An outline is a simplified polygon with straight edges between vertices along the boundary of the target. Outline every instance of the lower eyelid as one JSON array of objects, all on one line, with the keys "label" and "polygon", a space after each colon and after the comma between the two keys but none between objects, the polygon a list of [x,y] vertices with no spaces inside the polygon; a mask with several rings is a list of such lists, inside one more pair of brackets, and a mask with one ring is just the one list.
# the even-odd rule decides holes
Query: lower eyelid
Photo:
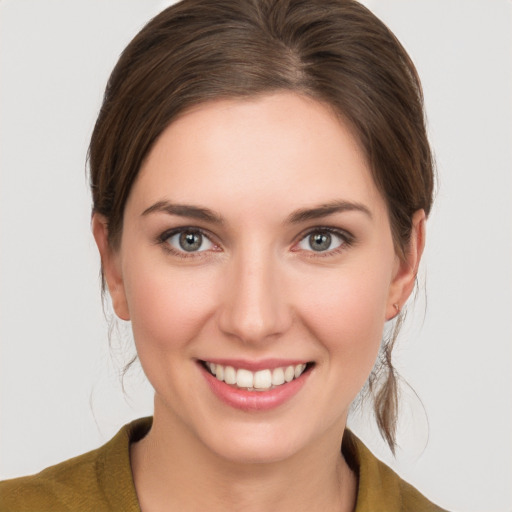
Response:
[{"label": "lower eyelid", "polygon": [[[214,252],[223,252],[221,246],[213,240],[213,237],[202,229],[189,227],[184,227],[166,231],[157,237],[156,243],[164,246],[165,250],[181,257],[192,257],[197,256],[203,253]],[[302,235],[300,239],[293,246],[291,250],[295,252],[298,250],[304,250],[304,252],[311,253],[311,256],[326,256],[340,252],[346,248],[350,247],[354,242],[354,237],[350,234],[344,231],[340,231],[332,228],[318,228],[313,229]],[[210,245],[207,249],[195,251],[188,251],[177,248],[167,242],[172,237],[179,235],[186,231],[197,232],[207,239]],[[328,233],[332,236],[339,238],[341,243],[334,248],[323,251],[315,251],[312,249],[297,249],[297,245],[315,233]]]},{"label": "lower eyelid", "polygon": [[317,228],[313,229],[302,235],[298,242],[294,246],[294,247],[298,246],[302,242],[307,240],[307,238],[316,233],[327,233],[332,236],[337,238],[342,242],[332,249],[328,249],[324,251],[315,251],[312,249],[302,249],[308,252],[318,255],[332,253],[337,250],[352,245],[353,241],[353,237],[347,233],[335,229],[329,228]]},{"label": "lower eyelid", "polygon": [[[184,227],[186,228],[175,229],[166,231],[157,237],[156,242],[160,244],[164,244],[168,245],[172,247],[168,242],[171,238],[176,237],[180,235],[184,232],[198,233],[204,238],[209,241],[209,244],[216,245],[208,234],[203,231],[199,229],[194,228],[190,228]],[[202,252],[201,250],[196,252]]]}]

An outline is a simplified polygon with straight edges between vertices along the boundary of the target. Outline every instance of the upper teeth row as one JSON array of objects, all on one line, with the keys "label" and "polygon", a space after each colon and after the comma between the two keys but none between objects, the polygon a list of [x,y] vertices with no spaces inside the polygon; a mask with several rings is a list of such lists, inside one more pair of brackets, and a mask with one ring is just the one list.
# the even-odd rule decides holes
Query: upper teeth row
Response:
[{"label": "upper teeth row", "polygon": [[206,365],[210,371],[218,380],[226,382],[228,384],[235,385],[240,388],[247,388],[251,390],[267,390],[274,386],[278,386],[291,381],[295,378],[298,378],[305,370],[307,364],[290,365],[286,367],[280,367],[273,369],[265,369],[254,372],[246,369],[236,369],[231,366],[225,366],[218,364],[206,362]]}]

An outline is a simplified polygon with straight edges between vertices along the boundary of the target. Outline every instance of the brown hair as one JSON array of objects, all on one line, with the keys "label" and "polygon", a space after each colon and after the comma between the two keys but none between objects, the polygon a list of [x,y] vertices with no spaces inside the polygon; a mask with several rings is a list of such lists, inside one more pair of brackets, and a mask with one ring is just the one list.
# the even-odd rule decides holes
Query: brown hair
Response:
[{"label": "brown hair", "polygon": [[[365,152],[376,184],[387,203],[395,248],[400,257],[404,256],[410,238],[413,212],[423,208],[428,216],[431,207],[433,188],[433,163],[425,128],[422,91],[415,67],[401,44],[384,24],[362,5],[353,0],[184,0],[163,11],[145,26],[123,52],[109,79],[102,107],[91,138],[89,155],[93,210],[107,218],[109,242],[116,249],[121,237],[125,204],[142,163],[158,137],[169,124],[190,107],[215,99],[249,97],[281,90],[295,91],[327,104],[350,125]],[[369,387],[374,393],[374,408],[379,429],[390,446],[394,450],[397,412],[397,388],[395,372],[391,364],[393,337],[382,345],[380,370],[371,374]]]}]

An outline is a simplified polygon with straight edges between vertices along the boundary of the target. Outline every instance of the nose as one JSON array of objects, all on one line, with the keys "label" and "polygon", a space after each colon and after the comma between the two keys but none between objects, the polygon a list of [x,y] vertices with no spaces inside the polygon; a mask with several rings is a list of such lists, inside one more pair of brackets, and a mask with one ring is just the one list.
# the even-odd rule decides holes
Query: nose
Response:
[{"label": "nose", "polygon": [[254,253],[236,258],[230,262],[223,279],[222,296],[222,305],[218,319],[220,330],[227,335],[235,337],[247,344],[257,344],[267,341],[274,340],[288,330],[292,322],[292,311],[287,299],[287,295],[282,271],[279,267],[279,262],[263,251],[259,251],[259,255]]}]

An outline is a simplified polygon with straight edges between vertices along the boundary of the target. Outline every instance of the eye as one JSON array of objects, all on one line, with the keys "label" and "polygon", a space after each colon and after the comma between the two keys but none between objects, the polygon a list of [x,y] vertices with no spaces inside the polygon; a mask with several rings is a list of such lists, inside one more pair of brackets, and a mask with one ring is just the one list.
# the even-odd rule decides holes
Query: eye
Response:
[{"label": "eye", "polygon": [[317,230],[310,232],[299,242],[298,247],[303,250],[318,252],[325,252],[332,251],[339,248],[348,242],[346,237],[343,234],[335,232],[331,230],[323,229],[317,229]]},{"label": "eye", "polygon": [[182,229],[181,231],[177,231],[170,235],[165,237],[165,242],[173,249],[179,252],[184,252],[188,253],[197,252],[201,252],[209,250],[215,247],[211,240],[200,231],[196,229]]}]

